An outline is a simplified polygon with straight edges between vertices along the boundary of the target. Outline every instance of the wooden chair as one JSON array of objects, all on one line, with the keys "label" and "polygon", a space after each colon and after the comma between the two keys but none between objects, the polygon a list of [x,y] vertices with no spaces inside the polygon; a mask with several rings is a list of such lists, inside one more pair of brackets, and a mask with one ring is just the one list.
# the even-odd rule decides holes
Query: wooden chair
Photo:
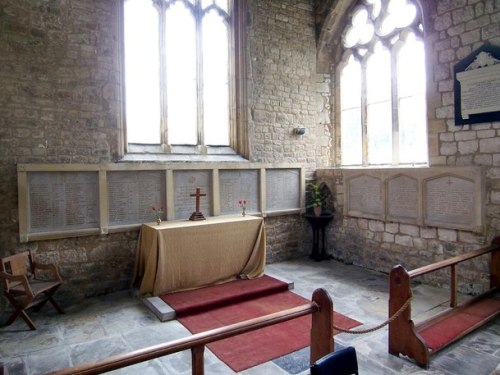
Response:
[{"label": "wooden chair", "polygon": [[358,375],[358,367],[356,351],[354,347],[349,346],[326,355],[314,363],[311,367],[311,375],[351,375],[353,374]]},{"label": "wooden chair", "polygon": [[6,326],[12,324],[20,315],[31,329],[35,330],[36,328],[33,322],[25,311],[33,306],[37,312],[48,300],[60,314],[65,313],[53,298],[54,294],[63,282],[55,264],[42,264],[35,262],[34,255],[31,251],[27,251],[0,259],[0,278],[3,282],[4,292],[7,298],[15,309],[13,313],[6,322]]}]

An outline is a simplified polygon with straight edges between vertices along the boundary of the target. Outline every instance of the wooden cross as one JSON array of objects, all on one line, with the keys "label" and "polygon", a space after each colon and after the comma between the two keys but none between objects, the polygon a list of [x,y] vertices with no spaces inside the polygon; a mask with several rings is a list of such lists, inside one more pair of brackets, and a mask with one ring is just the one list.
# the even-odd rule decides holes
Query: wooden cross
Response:
[{"label": "wooden cross", "polygon": [[196,202],[195,213],[194,211],[189,219],[190,220],[205,220],[205,218],[201,212],[200,211],[200,197],[202,197],[206,196],[206,193],[202,193],[200,192],[201,188],[196,188],[196,193],[190,194],[190,196],[195,197],[196,197]]}]

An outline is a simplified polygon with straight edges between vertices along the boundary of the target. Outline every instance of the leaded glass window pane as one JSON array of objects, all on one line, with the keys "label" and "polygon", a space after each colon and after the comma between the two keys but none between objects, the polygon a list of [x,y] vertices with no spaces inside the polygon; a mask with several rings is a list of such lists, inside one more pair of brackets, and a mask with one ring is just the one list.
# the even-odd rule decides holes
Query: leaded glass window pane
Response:
[{"label": "leaded glass window pane", "polygon": [[159,27],[159,16],[151,1],[137,0],[127,0],[124,4],[124,37],[125,73],[126,117],[128,142],[135,143],[159,144],[161,140],[160,127],[160,64],[158,31]]},{"label": "leaded glass window pane", "polygon": [[374,54],[368,59],[366,71],[366,75],[367,89],[366,93],[367,99],[367,128],[368,150],[368,159],[370,164],[392,164],[392,116],[391,93],[391,59],[389,51],[380,45],[378,45]]},{"label": "leaded glass window pane", "polygon": [[351,57],[346,65],[342,70],[341,75],[341,139],[342,161],[342,165],[362,165],[362,131],[359,125],[361,122],[361,82],[360,78],[361,68],[360,64]]},{"label": "leaded glass window pane", "polygon": [[204,17],[202,30],[203,40],[203,69],[204,117],[204,137],[206,145],[229,145],[229,73],[229,60],[228,29],[222,17],[216,11],[211,11]]},{"label": "leaded glass window pane", "polygon": [[197,80],[195,21],[191,12],[182,2],[177,2],[166,10],[165,33],[167,105],[168,144],[197,145],[197,93],[196,78]]},{"label": "leaded glass window pane", "polygon": [[425,83],[426,79],[425,68],[425,59],[424,46],[422,42],[417,40],[413,34],[410,34],[402,48],[398,51],[397,58],[397,75],[399,104],[398,104],[400,148],[400,163],[426,162],[427,158],[427,142],[426,133],[420,130],[426,128],[425,115],[426,111],[425,92]]}]

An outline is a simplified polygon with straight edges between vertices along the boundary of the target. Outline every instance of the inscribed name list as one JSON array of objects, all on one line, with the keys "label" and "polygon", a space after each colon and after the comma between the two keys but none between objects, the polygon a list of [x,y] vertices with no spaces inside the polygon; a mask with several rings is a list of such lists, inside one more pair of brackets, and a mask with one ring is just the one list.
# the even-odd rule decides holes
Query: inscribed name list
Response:
[{"label": "inscribed name list", "polygon": [[426,221],[434,223],[469,225],[474,225],[475,216],[474,203],[475,195],[474,182],[468,179],[451,176],[446,176],[425,181],[425,189],[426,195],[425,199]]},{"label": "inscribed name list", "polygon": [[165,186],[165,175],[164,171],[110,171],[107,176],[108,184],[109,220],[110,225],[116,225],[135,224],[153,221],[155,216],[151,207],[165,207],[165,199],[166,195]]},{"label": "inscribed name list", "polygon": [[246,204],[247,212],[255,212],[259,210],[259,196],[258,192],[259,182],[259,172],[256,170],[221,170],[219,173],[220,199],[221,214],[228,214],[241,212],[239,205],[239,200],[245,200]]},{"label": "inscribed name list", "polygon": [[275,170],[266,170],[266,207],[268,211],[292,209],[300,208],[300,171],[293,169],[275,169]]},{"label": "inscribed name list", "polygon": [[33,172],[28,175],[28,232],[35,233],[94,228],[99,228],[99,201],[98,174],[94,172]]},{"label": "inscribed name list", "polygon": [[390,179],[387,184],[387,202],[388,208],[387,208],[389,219],[396,219],[403,220],[408,219],[415,222],[418,218],[418,187],[419,183],[417,179],[402,175]]},{"label": "inscribed name list", "polygon": [[457,78],[460,82],[461,90],[461,114],[464,119],[468,119],[470,115],[500,111],[500,64],[490,66],[463,72],[457,74]]},{"label": "inscribed name list", "polygon": [[349,215],[358,216],[365,214],[371,215],[381,219],[384,209],[383,192],[382,183],[380,179],[370,176],[364,175],[350,179],[348,183],[348,195]]}]

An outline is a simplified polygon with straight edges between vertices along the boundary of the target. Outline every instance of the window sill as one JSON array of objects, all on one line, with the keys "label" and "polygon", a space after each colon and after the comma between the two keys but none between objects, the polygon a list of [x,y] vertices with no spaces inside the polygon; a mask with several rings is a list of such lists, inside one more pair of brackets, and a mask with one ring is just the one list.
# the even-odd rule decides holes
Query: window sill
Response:
[{"label": "window sill", "polygon": [[129,144],[128,151],[120,161],[127,162],[248,162],[248,160],[237,154],[234,150],[229,147],[209,147],[187,146],[170,146],[167,151],[160,145],[151,145]]},{"label": "window sill", "polygon": [[359,165],[341,165],[337,168],[340,169],[394,169],[415,168],[428,168],[429,164],[425,163],[427,164],[411,164],[389,165],[369,165],[365,166]]}]

